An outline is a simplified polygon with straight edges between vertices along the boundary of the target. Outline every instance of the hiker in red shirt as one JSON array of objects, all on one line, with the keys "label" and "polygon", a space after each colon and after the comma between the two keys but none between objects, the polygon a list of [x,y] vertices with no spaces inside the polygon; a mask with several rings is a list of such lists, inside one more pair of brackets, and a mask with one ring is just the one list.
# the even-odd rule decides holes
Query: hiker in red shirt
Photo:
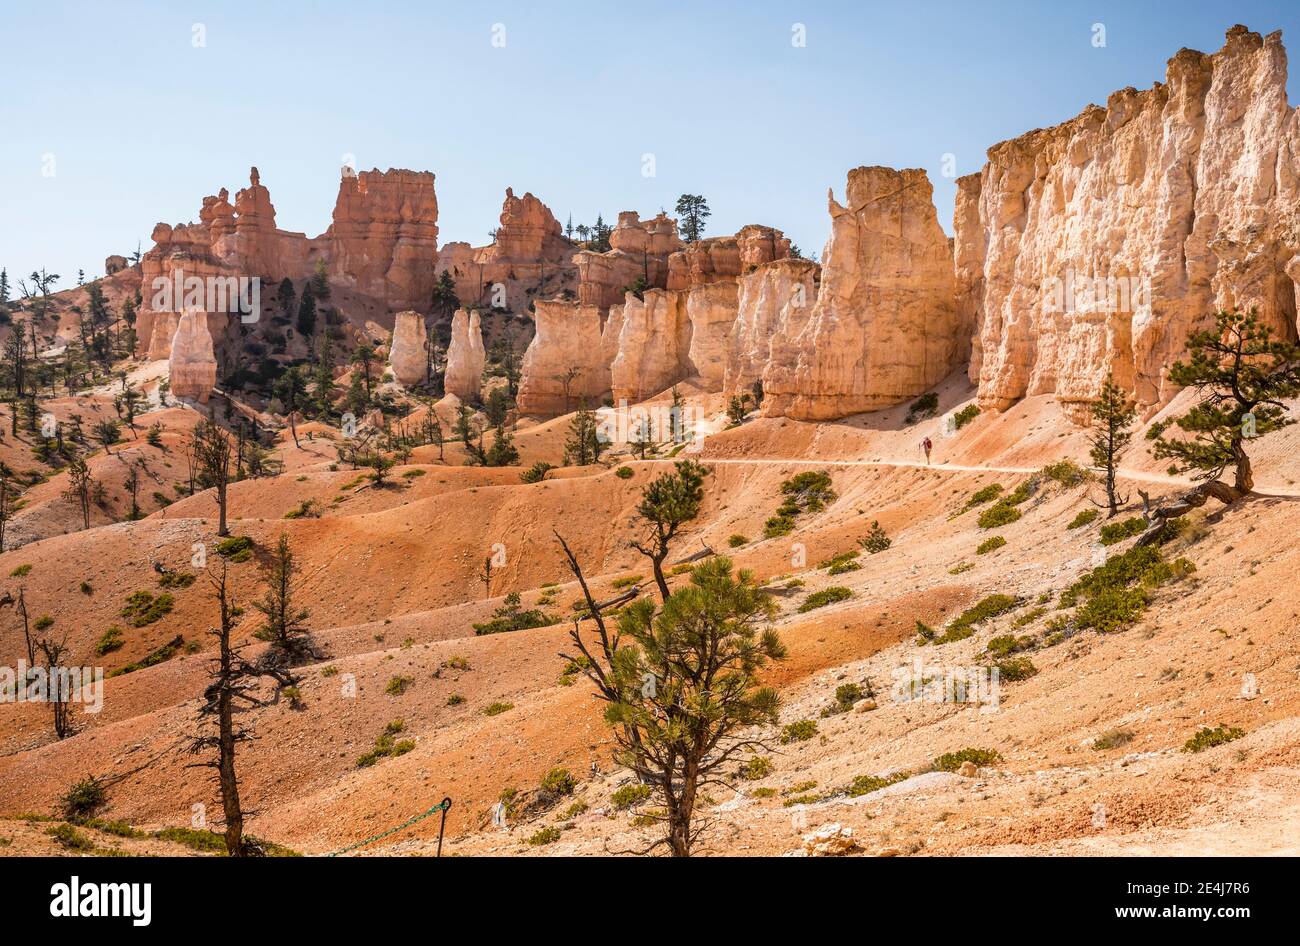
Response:
[{"label": "hiker in red shirt", "polygon": [[924,451],[927,465],[929,465],[933,445],[930,437],[925,437],[921,445]]}]

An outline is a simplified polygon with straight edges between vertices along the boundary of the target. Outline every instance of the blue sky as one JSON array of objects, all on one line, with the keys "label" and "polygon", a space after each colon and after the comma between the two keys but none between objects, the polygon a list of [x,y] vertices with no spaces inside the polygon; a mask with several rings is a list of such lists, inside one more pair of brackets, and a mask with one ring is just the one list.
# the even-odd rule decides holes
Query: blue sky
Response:
[{"label": "blue sky", "polygon": [[[789,2],[348,2],[46,2],[6,5],[0,97],[0,262],[14,278],[44,264],[71,285],[79,268],[98,276],[104,256],[145,246],[154,223],[195,220],[202,197],[226,186],[233,195],[256,164],[276,206],[278,226],[315,235],[327,228],[345,154],[363,168],[408,167],[437,173],[441,239],[486,243],[507,185],[536,193],[562,221],[587,222],[631,208],[652,215],[685,192],[706,194],[714,211],[709,233],[732,233],[747,222],[779,226],[806,250],[819,253],[828,231],[825,190],[841,195],[847,169],[866,164],[926,168],[934,182],[941,223],[950,230],[954,184],[942,175],[944,154],[953,154],[958,175],[979,170],[988,145],[1031,129],[1061,122],[1123,86],[1147,87],[1164,77],[1165,61],[1182,46],[1215,51],[1234,22],[1300,42],[1300,4],[1289,2]],[[792,46],[792,25],[805,24],[806,47]],[[1093,46],[1094,23],[1105,24],[1105,48]],[[644,154],[654,154],[655,177],[642,176]],[[505,46],[493,46],[494,24],[504,25]],[[203,26],[205,46],[194,45],[195,23]]]}]

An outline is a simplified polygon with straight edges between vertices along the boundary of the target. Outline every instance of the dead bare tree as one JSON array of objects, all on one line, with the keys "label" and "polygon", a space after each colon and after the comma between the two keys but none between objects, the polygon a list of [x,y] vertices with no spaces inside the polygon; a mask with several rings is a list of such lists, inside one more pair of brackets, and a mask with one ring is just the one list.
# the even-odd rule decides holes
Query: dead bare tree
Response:
[{"label": "dead bare tree", "polygon": [[254,738],[247,729],[234,723],[235,713],[273,702],[259,697],[257,684],[263,676],[272,679],[276,686],[276,696],[283,687],[292,686],[296,679],[285,669],[275,664],[253,664],[240,654],[241,646],[231,644],[231,639],[236,609],[228,586],[227,565],[223,560],[219,572],[209,571],[209,577],[220,611],[220,626],[209,631],[218,640],[218,652],[210,672],[210,681],[204,692],[199,714],[200,722],[215,723],[215,732],[198,735],[189,746],[191,754],[215,752],[215,757],[193,765],[216,769],[225,827],[224,837],[228,855],[232,857],[256,856],[262,852],[243,835],[244,815],[239,792],[239,780],[236,765],[236,745]]},{"label": "dead bare tree", "polygon": [[62,664],[67,651],[66,638],[55,641],[44,637],[35,644],[44,661],[46,677],[46,700],[50,704],[53,715],[53,725],[56,738],[61,740],[73,734],[73,729],[70,716],[70,671]]}]

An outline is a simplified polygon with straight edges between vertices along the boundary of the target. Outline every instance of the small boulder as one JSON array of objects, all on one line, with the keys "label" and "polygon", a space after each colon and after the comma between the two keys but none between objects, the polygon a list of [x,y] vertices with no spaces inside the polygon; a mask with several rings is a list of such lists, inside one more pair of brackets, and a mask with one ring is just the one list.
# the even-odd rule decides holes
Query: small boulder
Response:
[{"label": "small boulder", "polygon": [[804,853],[808,856],[841,856],[857,850],[858,846],[851,827],[844,827],[837,823],[831,823],[803,836],[802,843]]}]

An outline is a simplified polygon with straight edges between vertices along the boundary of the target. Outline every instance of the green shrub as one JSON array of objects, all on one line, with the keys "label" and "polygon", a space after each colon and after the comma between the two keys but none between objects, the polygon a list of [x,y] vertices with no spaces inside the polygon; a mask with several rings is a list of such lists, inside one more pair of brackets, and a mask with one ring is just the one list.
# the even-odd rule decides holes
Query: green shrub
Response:
[{"label": "green shrub", "polygon": [[1019,599],[1003,594],[995,594],[985,598],[966,610],[949,624],[943,635],[934,639],[935,643],[942,644],[964,639],[973,634],[975,625],[1013,609],[1019,605]]},{"label": "green shrub", "polygon": [[739,548],[749,543],[749,538],[741,534],[732,534],[728,539],[728,545],[732,548]]},{"label": "green shrub", "polygon": [[158,580],[159,586],[163,588],[171,588],[182,589],[190,587],[198,577],[193,572],[172,571],[168,571],[160,576]]},{"label": "green shrub", "polygon": [[968,761],[980,767],[992,765],[1002,762],[1002,758],[996,750],[977,748],[966,748],[955,752],[947,753],[938,757],[934,761],[934,767],[940,771],[953,772],[957,771],[963,763]]},{"label": "green shrub", "polygon": [[800,720],[783,726],[780,738],[781,744],[789,744],[795,742],[807,741],[817,734],[817,723],[812,720]]},{"label": "green shrub", "polygon": [[773,517],[769,518],[765,524],[764,534],[768,539],[789,534],[795,527],[795,517],[806,512],[820,512],[837,497],[829,474],[823,471],[805,471],[781,483],[781,490],[785,498]]},{"label": "green shrub", "polygon": [[283,518],[292,520],[303,518],[320,518],[322,513],[318,502],[314,499],[304,499],[294,508],[285,513]]},{"label": "green shrub", "polygon": [[1033,647],[1033,639],[1029,637],[1018,637],[1012,634],[995,637],[989,640],[986,646],[988,652],[997,656],[1008,656],[1016,652]]},{"label": "green shrub", "polygon": [[245,562],[251,559],[254,546],[253,540],[246,536],[232,536],[223,540],[216,545],[215,552],[233,563]]},{"label": "green shrub", "polygon": [[1132,517],[1119,522],[1109,523],[1102,526],[1100,532],[1100,541],[1102,545],[1111,545],[1140,534],[1146,529],[1147,523],[1143,517]]},{"label": "green shrub", "polygon": [[974,563],[962,562],[947,571],[951,575],[959,575],[974,568],[975,567]]},{"label": "green shrub", "polygon": [[1008,682],[1015,682],[1027,679],[1037,674],[1038,670],[1028,656],[1009,658],[997,663],[996,668],[999,674],[999,679]]},{"label": "green shrub", "polygon": [[358,767],[370,767],[382,759],[403,755],[415,748],[415,742],[409,739],[396,742],[395,737],[405,730],[404,720],[396,719],[386,724],[384,729],[376,739],[372,749],[358,758],[356,763]]},{"label": "green shrub", "polygon": [[620,590],[633,586],[643,581],[643,576],[638,574],[623,576],[613,580],[611,583],[612,588]]},{"label": "green shrub", "polygon": [[1183,752],[1197,753],[1241,738],[1245,735],[1244,729],[1221,724],[1214,728],[1203,727],[1183,745]]},{"label": "green shrub", "polygon": [[544,461],[538,461],[529,468],[520,474],[520,480],[524,483],[536,483],[544,480],[546,475],[550,470],[555,469],[554,465]]},{"label": "green shrub", "polygon": [[14,577],[19,578],[27,576],[31,571],[33,567],[31,564],[23,564],[14,568],[10,573],[10,577]]},{"label": "green shrub", "polygon": [[970,404],[953,415],[955,429],[959,430],[972,421],[980,414],[980,410],[976,404]]},{"label": "green shrub", "polygon": [[104,656],[121,648],[125,643],[123,627],[117,625],[113,625],[104,632],[96,643],[95,651],[98,656]]},{"label": "green shrub", "polygon": [[507,702],[493,702],[483,709],[483,715],[491,717],[502,714],[514,708],[514,704]]},{"label": "green shrub", "polygon": [[447,698],[446,705],[449,706],[454,706],[462,704],[465,702],[465,697],[458,693],[453,693]]},{"label": "green shrub", "polygon": [[1001,536],[993,536],[981,543],[976,550],[976,554],[981,555],[988,553],[1007,544],[1005,538]]},{"label": "green shrub", "polygon": [[94,849],[94,842],[71,825],[65,823],[47,829],[46,833],[62,846],[70,850],[79,851],[90,851]]},{"label": "green shrub", "polygon": [[803,613],[851,598],[854,594],[850,589],[840,586],[832,586],[822,590],[811,593],[799,607],[798,612]]},{"label": "green shrub", "polygon": [[883,552],[891,546],[892,542],[877,521],[873,521],[871,528],[865,538],[859,540],[859,544],[867,551],[872,554]]},{"label": "green shrub", "polygon": [[773,768],[770,758],[762,756],[753,756],[742,765],[739,771],[739,777],[749,780],[758,780],[764,778],[770,774]]},{"label": "green shrub", "polygon": [[818,568],[823,568],[827,570],[828,575],[836,575],[858,570],[862,567],[860,563],[856,561],[859,553],[855,551],[850,551],[835,556],[819,564]]},{"label": "green shrub", "polygon": [[909,407],[906,422],[912,424],[920,420],[926,419],[934,416],[938,409],[939,400],[937,392],[928,392],[915,400]]},{"label": "green shrub", "polygon": [[983,529],[998,528],[1012,523],[1021,518],[1021,513],[1015,506],[1006,499],[1002,499],[982,512],[977,519],[978,526]]},{"label": "green shrub", "polygon": [[141,590],[134,593],[127,598],[126,604],[120,612],[120,616],[128,620],[136,627],[143,627],[156,622],[172,610],[174,599],[170,594],[163,593],[155,597],[149,592]]},{"label": "green shrub", "polygon": [[773,538],[787,535],[793,531],[795,527],[795,522],[792,517],[779,515],[771,517],[765,522],[764,531],[765,538]]},{"label": "green shrub", "polygon": [[992,501],[998,498],[1003,491],[1003,486],[998,483],[993,483],[978,490],[970,496],[963,511]]},{"label": "green shrub", "polygon": [[633,783],[621,787],[612,793],[611,802],[617,810],[625,810],[632,807],[649,798],[653,790],[649,785]]},{"label": "green shrub", "polygon": [[79,822],[93,817],[97,811],[107,803],[107,794],[103,780],[93,776],[89,776],[74,783],[60,799],[60,807],[63,818],[68,821]]},{"label": "green shrub", "polygon": [[622,479],[629,479],[634,476],[634,470],[630,467],[624,465],[619,467],[614,471],[616,476]]},{"label": "green shrub", "polygon": [[584,813],[588,810],[588,806],[586,802],[580,800],[572,803],[560,816],[561,820],[568,821]]},{"label": "green shrub", "polygon": [[1089,508],[1080,511],[1071,521],[1067,526],[1067,529],[1073,530],[1087,525],[1096,520],[1099,514],[1097,509],[1093,508]]},{"label": "green shrub", "polygon": [[[502,605],[494,610],[492,618],[488,621],[472,624],[476,635],[481,636],[546,626],[556,622],[555,618],[538,609],[522,609],[521,597],[517,591],[507,594]],[[585,602],[575,602],[576,609],[585,608]]]},{"label": "green shrub", "polygon": [[558,767],[549,771],[542,779],[540,783],[540,788],[551,795],[562,796],[572,795],[577,786],[577,780],[566,768]]},{"label": "green shrub", "polygon": [[832,487],[832,481],[829,473],[822,471],[805,471],[782,483],[781,487],[782,493],[788,497],[787,502],[795,503],[801,511],[818,512],[835,500],[836,494]]},{"label": "green shrub", "polygon": [[1148,591],[1168,582],[1180,579],[1196,569],[1184,557],[1167,563],[1158,549],[1150,546],[1135,546],[1120,554],[1111,556],[1107,561],[1084,575],[1061,594],[1059,605],[1062,609],[1074,607],[1083,601],[1073,617],[1073,623],[1078,629],[1091,628],[1103,633],[1117,630],[1133,623],[1143,612],[1148,602]]},{"label": "green shrub", "polygon": [[168,827],[155,832],[155,837],[161,840],[177,843],[201,852],[216,853],[224,854],[227,850],[223,835],[204,829],[197,829],[185,827]]},{"label": "green shrub", "polygon": [[897,772],[884,777],[878,776],[865,775],[855,777],[853,782],[843,790],[850,797],[859,797],[905,780],[910,776],[907,772]]},{"label": "green shrub", "polygon": [[124,675],[158,664],[170,659],[186,644],[182,635],[177,635],[172,640],[153,651],[137,662],[131,663],[110,672],[107,676],[112,677]]},{"label": "green shrub", "polygon": [[1070,489],[1080,485],[1090,479],[1090,474],[1076,463],[1068,458],[1044,467],[1039,475],[1055,482],[1063,488]]},{"label": "green shrub", "polygon": [[399,675],[394,675],[387,683],[384,691],[387,695],[394,696],[401,696],[406,692],[413,682],[413,678]]}]

